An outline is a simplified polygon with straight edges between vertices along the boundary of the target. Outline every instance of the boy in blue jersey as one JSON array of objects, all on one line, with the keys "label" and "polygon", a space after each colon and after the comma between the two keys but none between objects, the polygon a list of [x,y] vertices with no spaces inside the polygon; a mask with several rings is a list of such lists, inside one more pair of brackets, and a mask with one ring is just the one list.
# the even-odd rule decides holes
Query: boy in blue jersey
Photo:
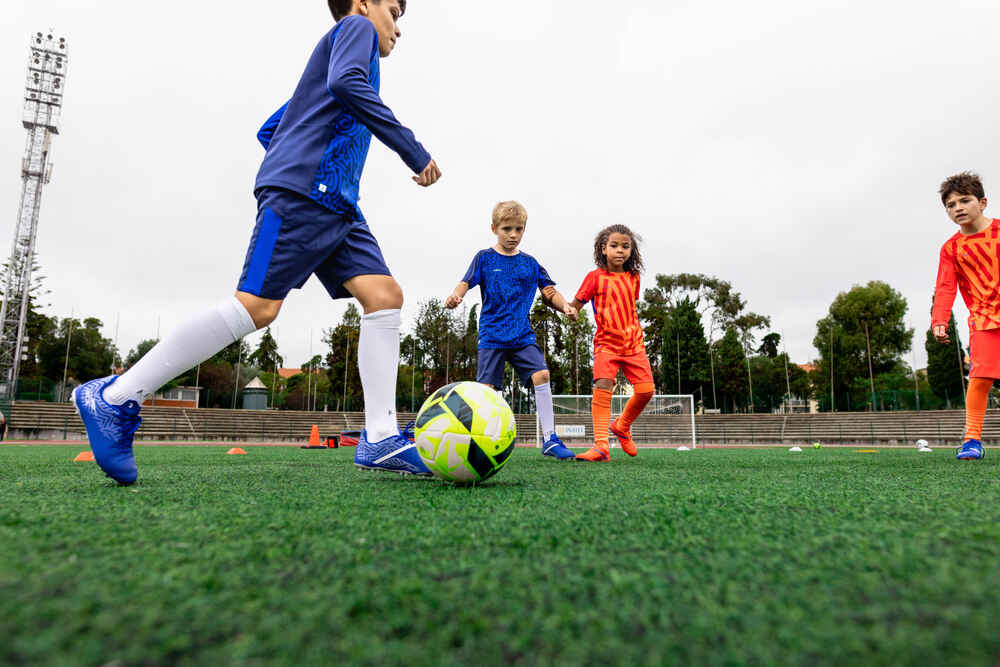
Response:
[{"label": "boy in blue jersey", "polygon": [[107,475],[124,485],[136,481],[137,470],[132,449],[133,435],[140,423],[140,402],[160,386],[275,319],[287,294],[315,273],[333,299],[355,297],[364,308],[357,356],[364,394],[366,426],[354,457],[356,466],[408,474],[429,474],[412,444],[399,434],[395,410],[402,290],[391,274],[358,205],[358,188],[372,134],[396,152],[416,175],[412,179],[420,186],[429,187],[442,176],[433,158],[379,98],[379,58],[389,56],[401,34],[396,23],[406,9],[406,0],[327,0],[336,23],[318,42],[290,100],[268,119],[257,136],[267,151],[254,184],[259,211],[236,294],[173,330],[123,375],[92,380],[74,391],[74,403],[82,416],[97,463]]},{"label": "boy in blue jersey", "polygon": [[480,285],[482,299],[479,326],[477,381],[498,388],[502,386],[505,363],[509,361],[525,386],[534,385],[537,412],[540,420],[544,439],[542,453],[560,460],[572,459],[576,456],[563,444],[555,433],[553,406],[549,372],[542,352],[531,329],[529,317],[536,289],[541,290],[544,304],[576,320],[577,312],[556,289],[546,270],[531,256],[518,250],[525,228],[527,217],[526,209],[517,201],[500,202],[494,209],[491,229],[497,236],[497,243],[491,248],[478,252],[462,280],[444,303],[450,310],[458,306],[470,288]]}]

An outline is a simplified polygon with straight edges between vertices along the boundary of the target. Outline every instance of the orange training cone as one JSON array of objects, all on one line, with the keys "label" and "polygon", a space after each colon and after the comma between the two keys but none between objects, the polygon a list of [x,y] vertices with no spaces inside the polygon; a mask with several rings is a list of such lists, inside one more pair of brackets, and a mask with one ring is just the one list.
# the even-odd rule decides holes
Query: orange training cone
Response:
[{"label": "orange training cone", "polygon": [[247,453],[243,448],[235,447],[230,449],[225,453],[228,455],[246,455]]},{"label": "orange training cone", "polygon": [[92,452],[88,450],[79,453],[73,460],[75,462],[91,462],[96,461]]},{"label": "orange training cone", "polygon": [[311,447],[323,447],[322,443],[321,443],[318,425],[314,424],[311,429],[311,432],[308,444]]}]

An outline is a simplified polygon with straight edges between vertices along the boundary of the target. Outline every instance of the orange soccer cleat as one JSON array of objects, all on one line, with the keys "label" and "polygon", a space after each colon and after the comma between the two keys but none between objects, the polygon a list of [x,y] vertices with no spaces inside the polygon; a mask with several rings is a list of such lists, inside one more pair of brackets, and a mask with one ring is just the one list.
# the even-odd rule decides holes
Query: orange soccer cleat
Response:
[{"label": "orange soccer cleat", "polygon": [[583,454],[579,454],[575,457],[578,460],[594,462],[606,462],[610,460],[609,450],[604,448],[595,446]]},{"label": "orange soccer cleat", "polygon": [[610,424],[610,430],[618,439],[622,450],[631,457],[637,456],[637,449],[631,437],[630,431],[627,429],[622,429],[619,425],[618,420],[616,420]]}]

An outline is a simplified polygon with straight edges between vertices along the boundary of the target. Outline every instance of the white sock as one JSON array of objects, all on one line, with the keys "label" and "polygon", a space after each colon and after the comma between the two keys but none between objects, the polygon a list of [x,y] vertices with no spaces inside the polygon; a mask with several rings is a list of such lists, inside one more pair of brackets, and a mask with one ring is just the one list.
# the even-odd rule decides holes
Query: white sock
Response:
[{"label": "white sock", "polygon": [[536,385],[534,388],[536,400],[536,409],[541,425],[543,436],[543,441],[555,432],[553,402],[550,383],[547,382],[541,385]]},{"label": "white sock", "polygon": [[167,334],[133,366],[104,390],[102,395],[109,404],[120,405],[129,400],[140,402],[169,381],[211,357],[222,349],[256,330],[253,320],[243,305],[234,296],[191,318]]},{"label": "white sock", "polygon": [[365,407],[365,425],[368,441],[374,443],[399,434],[396,412],[396,390],[400,345],[399,334],[401,326],[400,309],[386,309],[362,316],[358,349],[358,367],[363,390]]}]

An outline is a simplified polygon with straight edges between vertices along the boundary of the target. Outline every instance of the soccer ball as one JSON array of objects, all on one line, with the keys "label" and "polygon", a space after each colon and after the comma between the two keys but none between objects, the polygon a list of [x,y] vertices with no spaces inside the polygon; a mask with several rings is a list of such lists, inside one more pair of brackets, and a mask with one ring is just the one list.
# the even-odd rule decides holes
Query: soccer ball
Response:
[{"label": "soccer ball", "polygon": [[501,396],[487,385],[466,381],[447,385],[434,392],[422,405],[415,422],[415,444],[423,461],[436,477],[456,483],[471,483],[484,480],[496,474],[505,464],[515,448],[516,426],[512,410]]}]

